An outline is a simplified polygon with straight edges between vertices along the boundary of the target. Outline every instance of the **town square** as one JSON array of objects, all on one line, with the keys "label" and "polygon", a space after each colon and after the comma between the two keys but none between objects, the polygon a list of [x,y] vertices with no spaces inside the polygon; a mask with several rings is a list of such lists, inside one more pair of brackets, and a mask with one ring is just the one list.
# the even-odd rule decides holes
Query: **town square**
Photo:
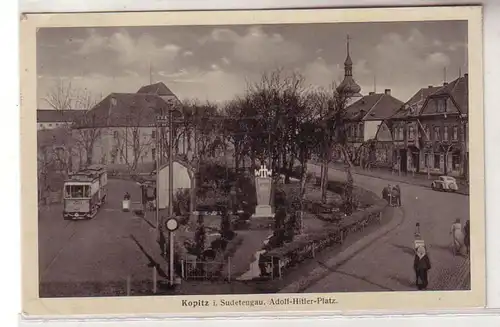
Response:
[{"label": "town square", "polygon": [[[39,297],[65,297],[366,292],[471,290],[470,271],[469,182],[469,93],[467,24],[461,21],[412,22],[230,26],[91,28],[54,28],[37,31],[38,99],[37,126]],[[317,298],[325,303],[335,298]]]}]

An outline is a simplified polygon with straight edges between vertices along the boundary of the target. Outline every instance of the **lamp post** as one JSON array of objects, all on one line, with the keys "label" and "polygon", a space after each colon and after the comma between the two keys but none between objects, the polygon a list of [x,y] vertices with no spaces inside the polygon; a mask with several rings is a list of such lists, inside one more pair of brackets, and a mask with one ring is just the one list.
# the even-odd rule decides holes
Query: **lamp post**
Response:
[{"label": "lamp post", "polygon": [[166,220],[165,225],[165,226],[169,233],[169,280],[170,286],[174,286],[174,234],[177,229],[178,229],[179,225],[178,220],[174,217],[173,216]]},{"label": "lamp post", "polygon": [[156,203],[155,207],[156,211],[156,227],[158,231],[160,222],[159,205],[160,207],[159,183],[160,185],[159,173],[160,165],[159,160],[160,162],[160,148],[161,142],[160,144],[159,129],[160,127],[164,127],[168,122],[169,124],[169,119],[164,116],[160,115],[156,117],[156,151],[155,155],[156,159],[156,173],[155,180],[156,184],[155,191],[156,189],[155,195],[156,195],[155,199]]}]

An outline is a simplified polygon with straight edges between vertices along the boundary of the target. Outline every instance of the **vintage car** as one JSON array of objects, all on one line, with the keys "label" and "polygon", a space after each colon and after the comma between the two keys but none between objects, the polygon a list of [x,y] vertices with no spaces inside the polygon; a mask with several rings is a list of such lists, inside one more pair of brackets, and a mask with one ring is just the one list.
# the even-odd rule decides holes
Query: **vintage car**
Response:
[{"label": "vintage car", "polygon": [[458,189],[458,185],[455,178],[454,177],[446,176],[440,176],[438,179],[433,181],[431,185],[432,190],[447,191],[456,192]]}]

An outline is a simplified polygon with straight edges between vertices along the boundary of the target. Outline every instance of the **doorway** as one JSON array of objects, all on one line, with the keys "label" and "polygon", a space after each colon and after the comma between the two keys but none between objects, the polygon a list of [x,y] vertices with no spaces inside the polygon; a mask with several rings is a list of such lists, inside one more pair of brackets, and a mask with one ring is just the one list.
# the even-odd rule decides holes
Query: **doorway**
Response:
[{"label": "doorway", "polygon": [[401,172],[402,172],[406,173],[408,169],[407,165],[408,161],[407,154],[407,150],[405,149],[401,149],[399,154],[400,158],[400,166]]}]

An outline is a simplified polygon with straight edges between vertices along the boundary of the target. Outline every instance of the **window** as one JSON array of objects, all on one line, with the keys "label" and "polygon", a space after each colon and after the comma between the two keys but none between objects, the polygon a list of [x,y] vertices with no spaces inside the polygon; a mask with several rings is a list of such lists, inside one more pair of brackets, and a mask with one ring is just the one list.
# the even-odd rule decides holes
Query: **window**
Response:
[{"label": "window", "polygon": [[361,137],[362,137],[362,124],[359,124],[358,127],[358,136]]},{"label": "window", "polygon": [[436,169],[440,169],[440,160],[441,158],[439,154],[435,154],[434,157],[434,168]]},{"label": "window", "polygon": [[154,148],[152,148],[151,152],[152,160],[155,161],[156,159],[156,149]]},{"label": "window", "polygon": [[453,129],[453,140],[458,140],[458,126],[454,126]]},{"label": "window", "polygon": [[448,141],[448,126],[444,126],[443,140],[444,139],[446,141]]},{"label": "window", "polygon": [[455,172],[456,171],[460,170],[460,156],[457,154],[453,154],[452,157],[452,168]]},{"label": "window", "polygon": [[409,126],[408,135],[408,139],[410,140],[414,140],[415,138],[415,131],[413,126]]},{"label": "window", "polygon": [[114,131],[113,134],[114,139],[118,139],[118,131]]},{"label": "window", "polygon": [[426,169],[429,165],[429,160],[428,162],[429,158],[429,156],[426,152],[424,155],[424,167],[426,167]]},{"label": "window", "polygon": [[52,123],[49,123],[48,126],[51,127],[52,127]]},{"label": "window", "polygon": [[357,136],[357,129],[355,125],[352,125],[351,127],[353,132],[352,134],[355,139]]},{"label": "window", "polygon": [[441,140],[440,129],[440,127],[436,126],[434,128],[434,140],[438,141]]},{"label": "window", "polygon": [[151,136],[152,139],[156,139],[156,130],[153,130]]},{"label": "window", "polygon": [[65,197],[68,198],[89,198],[90,196],[90,185],[66,185],[65,190]]},{"label": "window", "polygon": [[441,113],[444,112],[446,112],[446,99],[438,99],[437,102],[437,111]]}]

